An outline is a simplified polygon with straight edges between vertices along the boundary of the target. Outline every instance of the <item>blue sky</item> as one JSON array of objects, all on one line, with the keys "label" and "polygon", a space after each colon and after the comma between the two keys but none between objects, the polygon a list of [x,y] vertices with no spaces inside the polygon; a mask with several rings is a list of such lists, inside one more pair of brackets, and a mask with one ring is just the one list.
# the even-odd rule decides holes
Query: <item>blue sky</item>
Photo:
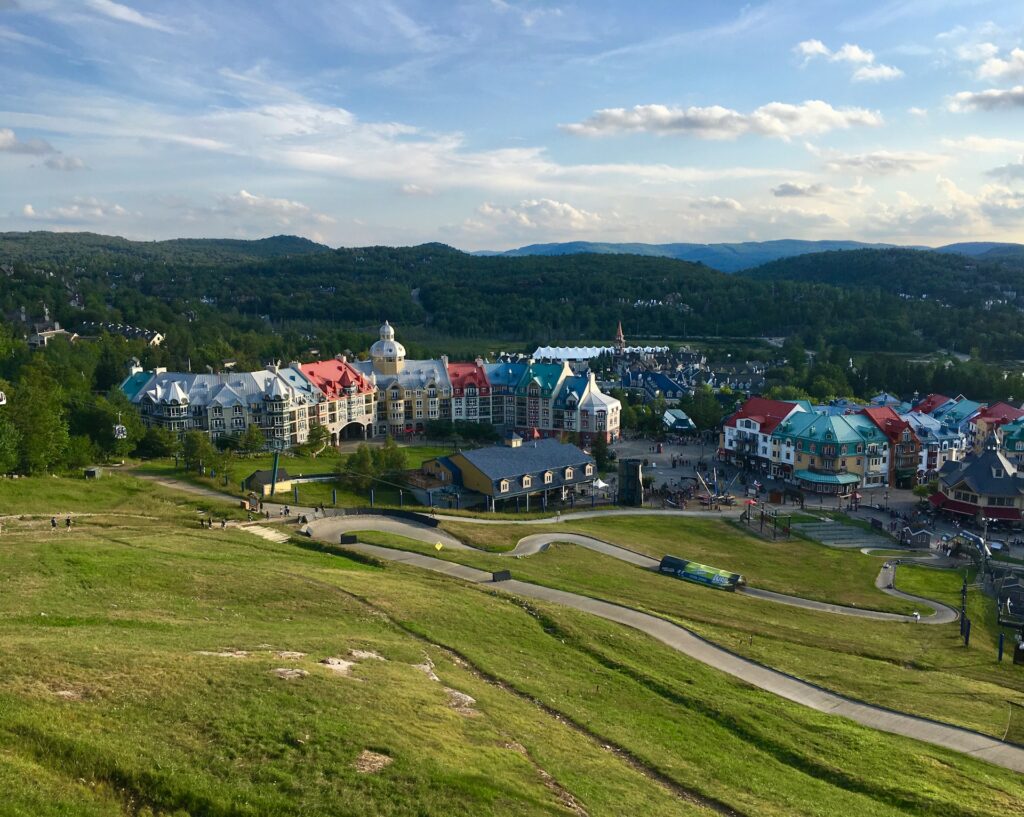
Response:
[{"label": "blue sky", "polygon": [[1024,17],[1018,3],[965,0],[710,2],[467,0],[378,0],[370,2],[0,0],[0,230],[88,230],[145,239],[191,236],[255,237],[292,232],[337,246],[443,241],[465,249],[498,249],[543,241],[733,241],[781,238],[841,238],[933,245],[962,240],[1024,240]]}]

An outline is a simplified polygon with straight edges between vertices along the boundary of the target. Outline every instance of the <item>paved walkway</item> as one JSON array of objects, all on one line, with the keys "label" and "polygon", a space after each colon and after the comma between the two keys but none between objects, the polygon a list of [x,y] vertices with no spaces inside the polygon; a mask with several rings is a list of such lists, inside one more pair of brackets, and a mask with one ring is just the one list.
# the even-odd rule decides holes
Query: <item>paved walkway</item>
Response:
[{"label": "paved walkway", "polygon": [[[848,718],[864,726],[922,741],[984,760],[1024,774],[1024,749],[969,730],[885,709],[847,698],[736,655],[703,639],[686,629],[664,619],[622,606],[572,593],[514,580],[494,584],[496,589],[520,596],[562,605],[585,612],[637,629],[685,655],[761,689],[815,710]],[[352,550],[383,560],[405,563],[477,584],[491,582],[490,573],[428,556],[365,544],[347,545]]]}]

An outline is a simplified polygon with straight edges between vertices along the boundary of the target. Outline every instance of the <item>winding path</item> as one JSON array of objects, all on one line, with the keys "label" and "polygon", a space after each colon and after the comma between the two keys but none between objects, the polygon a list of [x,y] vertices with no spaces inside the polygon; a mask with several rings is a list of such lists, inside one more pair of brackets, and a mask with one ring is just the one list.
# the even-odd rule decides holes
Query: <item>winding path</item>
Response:
[{"label": "winding path", "polygon": [[[739,656],[700,637],[680,625],[647,613],[590,597],[510,579],[493,586],[518,596],[562,605],[637,629],[685,655],[761,689],[817,711],[845,717],[867,727],[918,740],[978,758],[1024,774],[1024,748],[963,728],[890,710],[851,699]],[[344,547],[377,559],[407,564],[477,584],[492,583],[492,573],[421,554],[358,542]],[[310,524],[315,537],[337,543],[337,535],[346,530],[384,530],[397,533],[395,525],[381,526],[384,521],[405,527],[401,535],[427,542],[439,541],[437,530],[421,525],[375,516],[322,518]],[[576,534],[539,534],[522,538],[511,554],[522,556],[537,552],[553,541],[574,541]],[[577,537],[590,540],[588,547],[611,554],[608,548],[631,556],[626,560],[644,567],[640,560],[653,560],[622,548],[585,537]],[[464,543],[459,543],[460,549],[469,549]]]},{"label": "winding path", "polygon": [[[487,555],[501,555],[519,558],[535,554],[558,542],[574,544],[648,570],[657,571],[661,561],[632,550],[581,534],[548,532],[528,535],[520,539],[513,549],[500,554],[483,551],[468,545],[442,530],[410,521],[373,515],[331,517],[311,523],[311,529],[318,538],[336,541],[341,533],[364,530],[392,533],[430,544],[440,542],[449,549],[475,552]],[[737,592],[757,599],[822,612],[882,621],[918,622],[915,616],[845,606],[749,587],[740,587]],[[957,610],[940,603],[901,592],[890,587],[894,575],[887,561],[875,582],[876,586],[883,593],[919,604],[933,611],[932,615],[920,618],[920,624],[947,624],[958,620]],[[604,511],[566,517],[514,522],[503,521],[502,524],[539,524],[610,515],[626,515],[630,512]],[[492,520],[458,518],[472,524],[496,524]]]}]

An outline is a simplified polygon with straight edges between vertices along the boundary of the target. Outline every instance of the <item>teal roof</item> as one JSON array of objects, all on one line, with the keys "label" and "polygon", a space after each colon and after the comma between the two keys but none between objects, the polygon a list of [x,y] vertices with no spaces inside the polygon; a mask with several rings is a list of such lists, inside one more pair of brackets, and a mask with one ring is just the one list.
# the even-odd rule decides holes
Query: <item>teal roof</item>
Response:
[{"label": "teal roof", "polygon": [[851,474],[822,474],[804,470],[794,471],[794,476],[799,480],[818,484],[841,485],[850,485],[859,483],[860,479],[857,475]]},{"label": "teal roof", "polygon": [[849,421],[855,415],[845,416],[828,416],[811,412],[812,413],[796,413],[778,426],[775,433],[784,436],[789,436],[806,441],[843,443],[848,442],[862,442],[865,438]]},{"label": "teal roof", "polygon": [[945,410],[940,414],[936,413],[935,415],[944,422],[959,424],[982,408],[984,404],[965,399],[956,403],[949,408]]},{"label": "teal roof", "polygon": [[522,376],[517,387],[517,393],[525,394],[529,384],[536,379],[543,395],[550,395],[556,387],[564,369],[562,364],[533,363],[528,366]]},{"label": "teal roof", "polygon": [[120,388],[129,400],[133,401],[153,376],[152,372],[143,371],[132,374],[122,383]]},{"label": "teal roof", "polygon": [[844,416],[842,419],[846,420],[860,435],[863,440],[870,443],[877,442],[887,442],[887,437],[875,423],[868,416],[857,414]]}]

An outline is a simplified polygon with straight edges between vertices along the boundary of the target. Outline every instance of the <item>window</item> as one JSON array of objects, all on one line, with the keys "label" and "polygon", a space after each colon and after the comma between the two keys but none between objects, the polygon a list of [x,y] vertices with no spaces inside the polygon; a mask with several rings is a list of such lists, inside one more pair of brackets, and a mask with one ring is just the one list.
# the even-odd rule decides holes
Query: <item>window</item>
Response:
[{"label": "window", "polygon": [[587,464],[585,467],[585,476],[592,476],[594,472],[594,466],[591,464]]},{"label": "window", "polygon": [[553,473],[550,471],[546,471],[543,478],[545,486],[552,483],[553,479]]},{"label": "window", "polygon": [[532,477],[528,475],[524,475],[522,478],[522,487],[525,489],[532,487]]},{"label": "window", "polygon": [[569,467],[565,469],[565,480],[572,480],[573,478],[574,472],[573,468]]}]

